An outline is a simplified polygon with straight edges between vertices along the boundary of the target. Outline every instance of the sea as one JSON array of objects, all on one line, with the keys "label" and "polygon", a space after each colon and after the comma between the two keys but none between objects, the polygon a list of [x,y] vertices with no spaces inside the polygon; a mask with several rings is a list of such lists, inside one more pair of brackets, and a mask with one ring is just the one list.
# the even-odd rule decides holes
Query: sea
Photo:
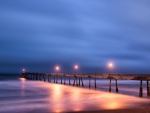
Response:
[{"label": "sea", "polygon": [[[0,113],[56,113],[67,112],[86,111],[101,110],[124,109],[130,109],[143,106],[150,106],[150,99],[148,95],[147,94],[147,89],[146,82],[143,82],[143,97],[139,97],[139,91],[140,81],[130,80],[118,80],[118,85],[119,91],[117,94],[115,87],[115,80],[112,80],[112,90],[111,92],[107,91],[109,90],[109,80],[107,79],[97,79],[97,87],[95,90],[94,83],[94,79],[91,79],[91,88],[88,87],[89,83],[89,79],[83,79],[84,87],[80,86],[76,86],[70,85],[69,84],[68,80],[66,80],[66,85],[62,84],[61,85],[60,79],[59,79],[57,84],[52,82],[44,81],[27,80],[23,78],[21,78],[21,75],[13,74],[1,74],[0,77]],[[71,83],[73,83],[73,79],[71,79]]]}]

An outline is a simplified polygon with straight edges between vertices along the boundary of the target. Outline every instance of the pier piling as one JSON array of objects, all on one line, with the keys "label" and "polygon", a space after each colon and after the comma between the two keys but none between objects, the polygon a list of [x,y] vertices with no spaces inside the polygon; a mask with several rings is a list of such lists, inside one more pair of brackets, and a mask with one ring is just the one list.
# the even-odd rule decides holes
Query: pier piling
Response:
[{"label": "pier piling", "polygon": [[140,90],[139,95],[141,98],[143,95],[143,89],[142,84],[142,80],[140,80],[140,85],[139,92]]},{"label": "pier piling", "polygon": [[83,81],[81,76],[81,78],[82,86],[84,87]]},{"label": "pier piling", "polygon": [[91,77],[89,77],[89,89],[91,86]]},{"label": "pier piling", "polygon": [[69,78],[69,85],[71,85],[70,80],[70,75]]},{"label": "pier piling", "polygon": [[61,77],[61,85],[62,83],[62,75]]},{"label": "pier piling", "polygon": [[111,79],[110,77],[109,88],[109,92],[111,92]]},{"label": "pier piling", "polygon": [[115,79],[116,81],[116,92],[120,91],[118,90],[118,86],[117,79]]},{"label": "pier piling", "polygon": [[[95,89],[96,87],[96,77],[94,78],[95,84]],[[96,76],[96,75],[95,74],[95,76]]]},{"label": "pier piling", "polygon": [[75,75],[74,78],[73,87],[75,84]]},{"label": "pier piling", "polygon": [[150,96],[150,92],[149,81],[147,81],[147,95]]},{"label": "pier piling", "polygon": [[66,76],[64,74],[64,86],[66,83]]}]

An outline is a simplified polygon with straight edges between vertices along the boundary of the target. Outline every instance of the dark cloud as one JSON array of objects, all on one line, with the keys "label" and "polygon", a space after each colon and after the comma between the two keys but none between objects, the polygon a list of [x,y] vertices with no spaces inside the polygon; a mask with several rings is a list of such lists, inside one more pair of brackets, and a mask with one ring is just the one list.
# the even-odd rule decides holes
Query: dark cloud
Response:
[{"label": "dark cloud", "polygon": [[34,0],[30,1],[22,0],[20,1],[16,0],[12,1],[0,0],[0,15],[1,13],[0,23],[0,73],[14,72],[19,73],[21,68],[25,68],[30,71],[54,71],[53,68],[56,65],[61,65],[63,72],[73,72],[72,68],[74,64],[80,64],[80,72],[95,73],[101,72],[102,73],[107,73],[107,63],[110,61],[114,62],[115,66],[114,72],[121,72],[125,73],[129,72],[138,73],[149,73],[150,64],[148,62],[150,58],[149,52],[150,48],[149,44],[150,40],[149,26],[150,22],[150,14],[149,9],[150,2],[147,0],[139,1],[141,0],[122,0],[124,1],[117,0],[113,1],[97,0],[82,0],[78,1],[62,0],[51,1],[47,0],[41,1]]}]

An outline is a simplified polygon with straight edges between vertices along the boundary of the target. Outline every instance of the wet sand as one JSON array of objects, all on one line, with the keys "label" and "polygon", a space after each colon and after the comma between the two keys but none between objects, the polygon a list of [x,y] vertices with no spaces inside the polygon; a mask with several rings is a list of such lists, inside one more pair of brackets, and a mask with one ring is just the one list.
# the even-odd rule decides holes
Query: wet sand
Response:
[{"label": "wet sand", "polygon": [[149,107],[147,106],[145,107],[140,107],[129,109],[124,109],[110,110],[100,110],[86,111],[80,111],[76,112],[70,111],[72,112],[65,112],[68,113],[150,113],[150,105]]},{"label": "wet sand", "polygon": [[[78,87],[52,83],[40,81],[33,81],[22,79],[18,79],[20,80],[13,80],[5,81],[5,80],[0,82],[0,113],[12,113],[12,111],[15,113],[62,113],[60,112],[66,113],[70,113],[74,112],[81,113],[150,113],[150,99],[146,97],[146,89],[144,89],[144,98],[140,98],[134,94],[138,94],[138,87],[130,87],[135,85],[137,86],[136,82],[132,82],[123,81],[119,83],[123,85],[120,87],[120,91],[124,91],[124,92],[128,93],[128,95],[112,92],[110,93],[105,91],[92,89],[82,88],[84,87]],[[108,89],[107,85],[107,81],[103,80],[100,80],[99,85],[101,89],[104,88]],[[88,81],[84,81],[85,85],[88,86]],[[134,92],[132,97],[130,92]],[[122,83],[124,83],[128,84],[128,88],[127,86]]]}]

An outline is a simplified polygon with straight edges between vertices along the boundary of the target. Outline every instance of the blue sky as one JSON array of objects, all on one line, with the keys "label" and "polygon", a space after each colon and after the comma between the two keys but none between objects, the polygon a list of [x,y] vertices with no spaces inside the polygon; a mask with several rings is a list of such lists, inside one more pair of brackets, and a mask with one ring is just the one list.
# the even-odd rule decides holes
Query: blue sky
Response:
[{"label": "blue sky", "polygon": [[108,73],[108,69],[107,65],[109,61],[114,63],[113,73],[150,73],[150,4],[150,0],[1,0],[0,3],[0,73],[20,73],[23,67],[28,71],[45,72],[54,72],[55,65],[59,65],[61,68],[60,72],[73,72],[73,65],[78,64],[80,68],[79,68],[78,72],[83,73]]}]

